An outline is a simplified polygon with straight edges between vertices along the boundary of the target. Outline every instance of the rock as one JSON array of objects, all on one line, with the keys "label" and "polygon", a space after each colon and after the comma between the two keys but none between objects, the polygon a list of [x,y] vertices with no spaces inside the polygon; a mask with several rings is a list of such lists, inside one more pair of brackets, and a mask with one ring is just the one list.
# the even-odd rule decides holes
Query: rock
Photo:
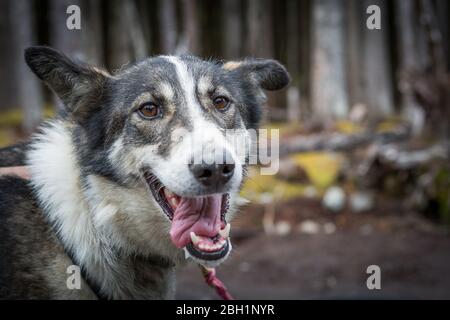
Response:
[{"label": "rock", "polygon": [[350,195],[349,204],[350,202],[350,207],[353,212],[362,212],[371,210],[374,206],[374,198],[372,194],[367,192],[363,192],[359,191],[354,193]]},{"label": "rock", "polygon": [[367,224],[360,226],[360,234],[364,236],[367,236],[372,234],[374,229],[372,225],[368,224]]},{"label": "rock", "polygon": [[284,236],[288,235],[291,231],[291,225],[289,222],[285,221],[279,221],[275,226],[275,231],[277,235]]},{"label": "rock", "polygon": [[313,186],[308,186],[304,189],[303,194],[304,196],[308,198],[313,198],[317,197],[318,193],[316,188]]},{"label": "rock", "polygon": [[331,234],[335,232],[336,230],[336,225],[334,223],[328,222],[323,225],[323,229],[325,234]]},{"label": "rock", "polygon": [[306,173],[304,169],[297,165],[292,159],[288,158],[286,159],[281,159],[279,165],[279,169],[277,175],[280,179],[292,182],[300,182],[305,183],[309,181],[309,180]]},{"label": "rock", "polygon": [[338,212],[342,210],[345,206],[346,196],[342,188],[338,186],[329,187],[325,194],[322,201],[322,205],[327,209],[334,212]]},{"label": "rock", "polygon": [[360,103],[356,103],[352,108],[349,114],[349,118],[352,122],[360,124],[364,122],[367,118],[368,114],[368,109],[367,105]]},{"label": "rock", "polygon": [[259,199],[259,203],[265,205],[267,205],[273,203],[274,198],[272,193],[267,192],[263,192],[265,193],[260,194]]},{"label": "rock", "polygon": [[320,229],[320,225],[316,222],[311,220],[306,220],[300,224],[298,228],[298,230],[300,233],[311,234],[316,234],[318,233]]},{"label": "rock", "polygon": [[239,264],[239,271],[245,273],[250,271],[251,269],[251,267],[249,263],[247,262],[243,262]]},{"label": "rock", "polygon": [[243,206],[244,206],[250,203],[250,200],[247,199],[240,196],[239,195],[236,199],[236,204],[238,207]]}]

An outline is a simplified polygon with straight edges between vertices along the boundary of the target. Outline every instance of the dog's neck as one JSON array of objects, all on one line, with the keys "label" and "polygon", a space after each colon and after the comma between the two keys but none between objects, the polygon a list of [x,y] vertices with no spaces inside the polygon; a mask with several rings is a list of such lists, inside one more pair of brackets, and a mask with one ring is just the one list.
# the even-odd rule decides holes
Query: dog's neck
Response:
[{"label": "dog's neck", "polygon": [[74,262],[84,269],[90,283],[95,283],[103,296],[115,299],[137,298],[142,299],[151,298],[155,299],[170,298],[174,292],[174,260],[168,255],[155,254],[151,249],[144,252],[136,252],[128,239],[116,232],[118,225],[111,222],[120,219],[120,212],[122,208],[94,190],[103,190],[102,179],[97,177],[90,177],[87,182],[92,188],[86,195],[86,186],[82,185],[80,168],[76,156],[69,125],[61,121],[54,121],[44,128],[42,134],[36,137],[28,156],[28,162],[32,176],[31,182],[47,218],[54,227],[59,238],[65,247],[67,252],[71,252]]}]

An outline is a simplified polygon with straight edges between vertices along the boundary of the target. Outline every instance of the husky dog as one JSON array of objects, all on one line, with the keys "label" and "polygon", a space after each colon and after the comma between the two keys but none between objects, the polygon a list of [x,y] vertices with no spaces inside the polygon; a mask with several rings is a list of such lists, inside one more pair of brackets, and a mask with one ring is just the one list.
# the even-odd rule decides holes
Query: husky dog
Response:
[{"label": "husky dog", "polygon": [[[187,258],[205,266],[215,267],[226,259],[232,248],[229,236],[231,219],[236,211],[238,194],[244,176],[246,164],[240,160],[224,134],[225,129],[257,128],[265,98],[263,90],[279,90],[288,84],[289,76],[284,67],[274,60],[254,59],[226,63],[207,61],[191,56],[158,56],[141,61],[112,75],[100,69],[74,62],[61,53],[47,47],[31,47],[25,51],[26,62],[37,76],[45,82],[63,101],[65,108],[56,118],[43,125],[26,148],[26,163],[31,174],[30,183],[18,177],[8,176],[0,179],[0,298],[34,299],[169,299],[174,297],[175,285],[174,269]],[[209,144],[232,161],[214,162],[196,162],[191,160]],[[79,266],[81,275],[80,286],[74,289],[67,284],[72,265]],[[194,137],[201,137],[200,143],[191,143]]]}]

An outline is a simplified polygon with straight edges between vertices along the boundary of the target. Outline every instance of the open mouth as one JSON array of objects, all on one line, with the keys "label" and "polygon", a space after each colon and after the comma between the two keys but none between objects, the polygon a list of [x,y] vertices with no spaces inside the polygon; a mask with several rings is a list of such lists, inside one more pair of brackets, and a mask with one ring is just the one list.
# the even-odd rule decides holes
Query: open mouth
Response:
[{"label": "open mouth", "polygon": [[229,241],[230,224],[226,222],[225,217],[229,207],[229,193],[208,195],[195,197],[185,197],[175,194],[162,184],[156,176],[151,173],[147,172],[143,175],[155,199],[172,223],[170,231],[171,240],[177,248],[185,248],[190,255],[195,258],[204,261],[216,261],[226,257],[232,247]]}]

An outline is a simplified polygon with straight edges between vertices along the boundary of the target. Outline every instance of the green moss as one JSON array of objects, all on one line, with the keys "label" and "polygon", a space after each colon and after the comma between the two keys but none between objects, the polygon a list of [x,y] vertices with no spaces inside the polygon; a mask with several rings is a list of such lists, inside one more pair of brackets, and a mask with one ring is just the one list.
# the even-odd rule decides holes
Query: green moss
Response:
[{"label": "green moss", "polygon": [[10,145],[12,142],[11,136],[7,130],[0,130],[0,148]]},{"label": "green moss", "polygon": [[446,224],[450,226],[450,170],[447,168],[442,168],[437,175],[435,181],[436,195],[438,206],[439,215],[442,221]]},{"label": "green moss", "polygon": [[323,152],[312,152],[308,153],[300,153],[292,156],[292,160],[305,171],[309,179],[314,186],[319,189],[324,189],[335,183],[343,163],[343,156],[337,153]]},{"label": "green moss", "polygon": [[[0,112],[0,127],[20,127],[23,121],[23,113],[21,109],[19,108],[13,108],[15,109]],[[54,113],[54,108],[50,105],[45,105],[44,107],[43,114],[43,118],[46,119],[53,117],[55,112]]]},{"label": "green moss", "polygon": [[360,126],[350,121],[344,120],[340,120],[335,123],[336,129],[339,132],[346,134],[354,134],[362,132],[363,128]]},{"label": "green moss", "polygon": [[[23,112],[18,108],[12,110],[4,111],[0,112],[0,147],[4,147],[12,144],[17,141],[18,137],[19,130],[23,121]],[[43,118],[46,119],[50,118],[54,116],[54,108],[50,105],[45,105],[43,111]]]},{"label": "green moss", "polygon": [[254,202],[261,202],[262,198],[262,195],[270,195],[271,198],[276,201],[283,201],[298,197],[301,197],[305,195],[305,189],[309,186],[304,184],[287,182],[278,178],[273,175],[260,175],[257,169],[253,168],[249,173],[249,177],[246,181],[241,192],[241,196]]},{"label": "green moss", "polygon": [[377,126],[376,131],[380,133],[391,132],[395,129],[399,127],[402,123],[401,119],[394,117],[393,117],[380,122]]},{"label": "green moss", "polygon": [[0,126],[3,127],[8,127],[6,126],[15,127],[13,126],[18,127],[22,122],[23,117],[22,112],[21,110],[17,110],[5,111],[1,112],[0,115]]},{"label": "green moss", "polygon": [[291,135],[295,133],[300,132],[302,131],[302,127],[301,124],[289,123],[276,122],[272,122],[272,123],[265,124],[262,128],[264,129],[268,129],[270,131],[271,129],[275,129],[279,130],[280,136],[286,136]]}]

